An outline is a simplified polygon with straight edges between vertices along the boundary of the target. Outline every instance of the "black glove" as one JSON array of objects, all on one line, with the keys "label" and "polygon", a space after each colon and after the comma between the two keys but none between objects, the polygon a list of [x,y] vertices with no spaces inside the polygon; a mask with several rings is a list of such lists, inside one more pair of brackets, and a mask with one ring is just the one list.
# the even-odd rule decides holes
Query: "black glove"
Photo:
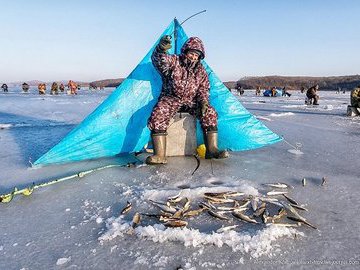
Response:
[{"label": "black glove", "polygon": [[203,117],[206,113],[209,106],[210,105],[206,102],[205,102],[201,104],[201,114]]},{"label": "black glove", "polygon": [[159,43],[159,46],[161,50],[166,51],[170,49],[172,47],[171,42],[171,36],[167,35],[166,35],[162,37]]}]

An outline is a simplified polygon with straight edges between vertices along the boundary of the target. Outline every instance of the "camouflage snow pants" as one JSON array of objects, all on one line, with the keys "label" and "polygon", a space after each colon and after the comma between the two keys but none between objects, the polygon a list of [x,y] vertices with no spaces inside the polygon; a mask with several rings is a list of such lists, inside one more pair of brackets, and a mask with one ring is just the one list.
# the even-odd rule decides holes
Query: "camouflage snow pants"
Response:
[{"label": "camouflage snow pants", "polygon": [[212,129],[217,127],[217,113],[213,107],[209,106],[204,116],[197,112],[200,110],[196,106],[192,107],[183,106],[183,104],[175,98],[168,96],[162,96],[159,100],[155,106],[148,121],[148,126],[150,130],[156,133],[166,132],[169,126],[169,122],[180,109],[181,109],[191,114],[196,116],[200,121],[201,125],[204,130]]}]

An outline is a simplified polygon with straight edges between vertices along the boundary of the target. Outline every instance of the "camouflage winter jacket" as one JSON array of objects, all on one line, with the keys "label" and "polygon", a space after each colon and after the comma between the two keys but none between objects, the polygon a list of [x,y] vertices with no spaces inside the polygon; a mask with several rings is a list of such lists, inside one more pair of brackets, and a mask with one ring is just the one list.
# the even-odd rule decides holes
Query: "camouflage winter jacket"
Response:
[{"label": "camouflage winter jacket", "polygon": [[351,100],[351,105],[354,106],[358,106],[360,102],[360,88],[358,87],[359,88],[354,88],[351,92],[350,98]]},{"label": "camouflage winter jacket", "polygon": [[317,94],[317,90],[316,86],[313,86],[311,87],[307,90],[306,95],[309,99],[314,98]]},{"label": "camouflage winter jacket", "polygon": [[195,37],[190,37],[182,47],[180,55],[170,55],[161,49],[158,44],[152,55],[152,61],[155,67],[161,75],[163,83],[161,96],[170,96],[176,98],[179,102],[192,108],[197,102],[200,103],[209,102],[209,92],[210,86],[208,76],[203,66],[200,61],[193,67],[187,60],[185,56],[186,51],[190,49],[197,50],[202,53],[201,58],[204,58],[205,54],[204,46],[199,38]]}]

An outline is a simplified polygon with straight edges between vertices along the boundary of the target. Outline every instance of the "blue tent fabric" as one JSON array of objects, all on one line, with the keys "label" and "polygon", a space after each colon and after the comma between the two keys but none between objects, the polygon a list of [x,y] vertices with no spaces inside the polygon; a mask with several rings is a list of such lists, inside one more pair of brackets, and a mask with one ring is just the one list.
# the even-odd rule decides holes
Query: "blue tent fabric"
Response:
[{"label": "blue tent fabric", "polygon": [[[112,156],[122,153],[129,153],[141,151],[150,139],[150,132],[147,126],[147,121],[161,93],[162,81],[160,76],[152,64],[151,55],[160,38],[164,35],[172,35],[172,47],[169,51],[170,54],[179,54],[182,46],[188,38],[183,29],[175,19],[161,35],[147,54],[131,73],[111,95],[90,114],[74,129],[56,145],[35,162],[33,166],[64,163]],[[272,144],[281,140],[281,137],[272,132],[245,109],[234,95],[233,96],[207,64],[203,61],[209,77],[211,87],[210,92],[210,103],[216,110],[218,114],[219,138],[219,147],[234,151],[249,150]],[[197,138],[200,145],[203,140],[200,125],[197,125]],[[176,39],[173,37],[176,29]]]},{"label": "blue tent fabric", "polygon": [[[265,90],[263,93],[264,96],[270,97],[272,93],[272,91],[270,90]],[[282,96],[282,90],[276,89],[276,95],[274,96],[280,97],[278,96]]]}]

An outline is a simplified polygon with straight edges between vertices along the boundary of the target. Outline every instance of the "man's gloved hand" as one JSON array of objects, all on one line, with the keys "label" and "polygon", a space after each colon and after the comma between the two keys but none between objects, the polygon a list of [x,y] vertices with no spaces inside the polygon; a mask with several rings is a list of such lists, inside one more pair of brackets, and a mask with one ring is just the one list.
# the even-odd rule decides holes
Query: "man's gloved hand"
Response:
[{"label": "man's gloved hand", "polygon": [[201,113],[203,117],[206,113],[209,106],[210,105],[206,102],[203,102],[201,105]]},{"label": "man's gloved hand", "polygon": [[172,47],[171,42],[171,36],[167,35],[166,35],[162,37],[159,43],[160,50],[161,48],[163,51],[167,51],[168,50]]}]

